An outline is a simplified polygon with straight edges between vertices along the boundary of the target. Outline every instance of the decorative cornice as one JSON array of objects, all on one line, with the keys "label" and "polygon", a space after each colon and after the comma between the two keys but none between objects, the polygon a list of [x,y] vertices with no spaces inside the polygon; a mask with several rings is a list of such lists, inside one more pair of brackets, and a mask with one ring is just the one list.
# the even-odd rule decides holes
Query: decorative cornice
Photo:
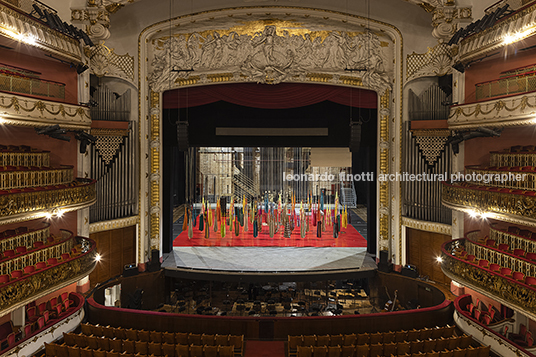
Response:
[{"label": "decorative cornice", "polygon": [[21,41],[28,45],[37,47],[55,56],[70,62],[80,63],[82,60],[82,54],[80,42],[73,38],[54,30],[38,21],[32,17],[16,11],[5,5],[0,3],[0,35],[10,38],[16,41]]},{"label": "decorative cornice", "polygon": [[443,272],[451,279],[499,302],[533,319],[536,319],[536,294],[534,290],[521,283],[515,282],[498,274],[481,268],[464,260],[459,259],[452,254],[455,247],[459,244],[460,240],[455,240],[444,243],[442,247],[442,260],[441,267]]},{"label": "decorative cornice", "polygon": [[91,234],[110,230],[123,228],[136,225],[139,221],[139,216],[134,216],[107,221],[90,223],[89,230]]},{"label": "decorative cornice", "polygon": [[534,15],[536,12],[536,4],[522,10],[497,23],[493,26],[485,30],[470,36],[463,39],[458,46],[458,61],[465,63],[473,61],[494,51],[497,51],[509,44],[506,40],[508,36],[516,35],[516,41],[520,41],[534,34],[536,30],[536,18]]},{"label": "decorative cornice", "polygon": [[536,226],[536,196],[529,196],[521,194],[510,193],[473,189],[452,184],[443,183],[442,196],[442,204],[450,208],[468,213],[477,211],[485,213],[485,217],[489,219],[495,219],[517,224],[532,226]]},{"label": "decorative cornice", "polygon": [[452,228],[451,225],[440,223],[424,221],[406,217],[402,217],[402,225],[411,228],[419,230],[424,231],[442,234],[449,235],[450,237]]},{"label": "decorative cornice", "polygon": [[523,125],[531,125],[535,124],[536,105],[536,92],[532,92],[503,98],[474,103],[460,105],[451,107],[448,122],[449,129],[463,129],[476,128],[481,126],[496,127]]},{"label": "decorative cornice", "polygon": [[90,66],[92,73],[99,77],[106,76],[118,77],[133,83],[134,81],[134,57],[129,55],[128,53],[124,55],[119,55],[114,52],[114,49],[110,49],[104,45],[96,45],[90,49],[89,55],[90,59]]},{"label": "decorative cornice", "polygon": [[0,117],[4,124],[23,126],[41,127],[58,124],[63,128],[70,129],[86,130],[91,128],[90,108],[82,106],[48,101],[44,100],[9,94],[0,93]]},{"label": "decorative cornice", "polygon": [[0,287],[0,316],[4,316],[14,310],[52,292],[76,282],[91,273],[95,267],[96,263],[96,245],[94,241],[86,238],[76,237],[83,244],[89,244],[88,251],[76,258],[63,263],[59,263],[40,272],[34,273],[24,279]]},{"label": "decorative cornice", "polygon": [[419,54],[414,52],[407,55],[406,77],[406,81],[410,81],[418,78],[432,76],[441,76],[452,73],[452,63],[453,65],[452,54],[450,48],[444,44],[441,43],[431,48],[429,47],[426,53]]},{"label": "decorative cornice", "polygon": [[4,224],[41,218],[61,210],[63,213],[89,207],[96,201],[95,180],[77,178],[79,185],[73,187],[45,190],[38,190],[0,195],[0,224]]}]

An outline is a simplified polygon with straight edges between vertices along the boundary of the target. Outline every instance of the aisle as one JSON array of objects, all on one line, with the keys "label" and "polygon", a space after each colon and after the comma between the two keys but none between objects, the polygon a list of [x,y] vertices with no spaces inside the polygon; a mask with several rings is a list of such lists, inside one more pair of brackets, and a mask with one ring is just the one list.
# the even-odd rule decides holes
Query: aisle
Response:
[{"label": "aisle", "polygon": [[244,357],[285,357],[285,342],[281,341],[246,341],[245,352]]}]

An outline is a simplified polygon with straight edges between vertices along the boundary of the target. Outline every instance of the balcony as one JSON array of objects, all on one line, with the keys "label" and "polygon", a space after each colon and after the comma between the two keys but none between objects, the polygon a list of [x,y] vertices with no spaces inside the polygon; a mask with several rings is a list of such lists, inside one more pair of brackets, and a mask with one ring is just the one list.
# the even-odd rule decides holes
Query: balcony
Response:
[{"label": "balcony", "polygon": [[70,184],[51,186],[27,188],[22,189],[0,190],[0,224],[40,218],[60,211],[65,212],[76,210],[90,206],[96,201],[95,180],[78,178]]},{"label": "balcony", "polygon": [[529,92],[536,90],[536,70],[524,73],[508,76],[490,81],[483,82],[476,84],[476,99],[479,101],[495,97],[509,96],[510,95]]},{"label": "balcony", "polygon": [[79,246],[81,251],[73,256],[59,260],[56,262],[51,261],[47,266],[28,274],[22,276],[0,285],[0,316],[6,315],[12,311],[33,301],[38,297],[46,295],[80,280],[90,274],[95,267],[96,263],[95,257],[97,255],[95,242],[87,238],[79,237],[71,237],[72,243]]},{"label": "balcony", "polygon": [[480,212],[487,218],[491,218],[513,223],[532,226],[536,226],[536,191],[476,185],[463,182],[461,183],[452,183],[444,182],[442,192],[442,203],[449,208],[472,214]]},{"label": "balcony", "polygon": [[457,327],[467,334],[471,334],[476,340],[484,345],[489,345],[492,351],[501,356],[515,356],[532,357],[536,351],[535,347],[522,346],[508,339],[504,335],[505,327],[512,331],[514,324],[513,320],[505,319],[493,324],[487,325],[478,320],[469,312],[467,307],[472,303],[471,295],[462,295],[454,301],[455,308],[454,317]]},{"label": "balcony", "polygon": [[43,22],[29,15],[32,9],[31,6],[33,2],[23,1],[28,8],[25,13],[22,9],[0,1],[0,30],[0,35],[41,49],[45,52],[50,54],[69,63],[82,63],[82,52],[79,40],[52,29]]},{"label": "balcony", "polygon": [[2,123],[15,125],[34,126],[45,126],[59,124],[62,128],[76,130],[87,130],[91,128],[91,120],[89,108],[83,106],[49,101],[0,92],[0,118]]},{"label": "balcony", "polygon": [[461,252],[465,251],[466,239],[459,239],[446,242],[442,245],[442,259],[441,268],[446,275],[453,280],[495,300],[523,314],[528,316],[532,319],[536,319],[536,288],[532,286],[496,271],[480,266],[476,260],[466,259],[462,258]]},{"label": "balcony", "polygon": [[2,64],[0,64],[0,91],[16,93],[50,98],[62,101],[65,99],[65,84],[57,82],[41,79],[38,77],[38,73]]}]

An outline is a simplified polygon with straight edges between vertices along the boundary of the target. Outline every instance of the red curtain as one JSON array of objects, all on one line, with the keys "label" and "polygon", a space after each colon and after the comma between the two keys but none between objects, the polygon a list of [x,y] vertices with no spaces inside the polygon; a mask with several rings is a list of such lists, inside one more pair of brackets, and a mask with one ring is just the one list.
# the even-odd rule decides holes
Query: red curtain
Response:
[{"label": "red curtain", "polygon": [[283,83],[275,85],[247,83],[240,84],[227,84],[203,86],[179,89],[165,92],[163,96],[165,109],[185,108],[208,104],[218,101],[224,101],[243,106],[267,109],[284,109],[300,107],[315,104],[327,100],[347,106],[372,109],[377,108],[377,96],[375,92],[369,90],[328,85]]}]

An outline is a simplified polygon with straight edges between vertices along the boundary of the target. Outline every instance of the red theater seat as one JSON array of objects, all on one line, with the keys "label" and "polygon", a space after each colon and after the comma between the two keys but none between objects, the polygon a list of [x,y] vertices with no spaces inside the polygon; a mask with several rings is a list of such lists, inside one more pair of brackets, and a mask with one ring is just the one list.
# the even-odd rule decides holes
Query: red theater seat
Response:
[{"label": "red theater seat", "polygon": [[525,258],[531,260],[536,260],[536,253],[532,252],[530,252],[526,254]]},{"label": "red theater seat", "polygon": [[27,250],[26,246],[19,246],[21,247],[17,247],[16,250],[17,253],[21,253],[23,254],[27,252]]},{"label": "red theater seat", "polygon": [[0,284],[9,282],[10,280],[10,279],[9,275],[5,274],[1,275],[0,276]]},{"label": "red theater seat", "polygon": [[536,278],[534,277],[526,277],[525,280],[525,284],[530,285],[534,287],[536,287]]},{"label": "red theater seat", "polygon": [[43,262],[38,262],[36,265],[36,269],[43,269],[47,267],[47,263]]},{"label": "red theater seat", "polygon": [[525,278],[525,274],[521,272],[513,272],[512,277],[517,280],[523,282],[524,282]]},{"label": "red theater seat", "polygon": [[35,248],[39,248],[45,245],[44,244],[42,241],[37,241],[33,243],[33,247]]},{"label": "red theater seat", "polygon": [[506,276],[511,277],[512,273],[512,270],[510,268],[504,267],[500,270],[501,275],[502,275]]},{"label": "red theater seat", "polygon": [[488,268],[489,264],[489,261],[484,259],[480,259],[482,260],[479,260],[478,265],[483,268]]},{"label": "red theater seat", "polygon": [[516,249],[518,248],[514,249],[513,254],[520,257],[524,257],[525,255],[525,250],[521,249]]},{"label": "red theater seat", "polygon": [[15,255],[15,251],[12,249],[4,251],[3,255],[7,258],[8,257],[13,257]]},{"label": "red theater seat", "polygon": [[491,263],[489,267],[492,271],[499,272],[500,272],[501,267],[500,266],[500,265],[493,263],[492,264]]},{"label": "red theater seat", "polygon": [[24,273],[29,274],[33,273],[35,271],[35,267],[32,265],[30,266],[28,266],[24,267]]},{"label": "red theater seat", "polygon": [[54,265],[58,263],[57,259],[55,258],[48,258],[47,260],[47,264],[50,265]]},{"label": "red theater seat", "polygon": [[496,243],[496,241],[492,239],[487,239],[485,244],[488,246],[493,247],[495,247]]},{"label": "red theater seat", "polygon": [[509,251],[510,248],[508,244],[503,243],[498,245],[498,249],[504,251]]},{"label": "red theater seat", "polygon": [[11,275],[13,279],[15,279],[19,278],[23,276],[23,271],[21,270],[15,270],[11,272]]}]

